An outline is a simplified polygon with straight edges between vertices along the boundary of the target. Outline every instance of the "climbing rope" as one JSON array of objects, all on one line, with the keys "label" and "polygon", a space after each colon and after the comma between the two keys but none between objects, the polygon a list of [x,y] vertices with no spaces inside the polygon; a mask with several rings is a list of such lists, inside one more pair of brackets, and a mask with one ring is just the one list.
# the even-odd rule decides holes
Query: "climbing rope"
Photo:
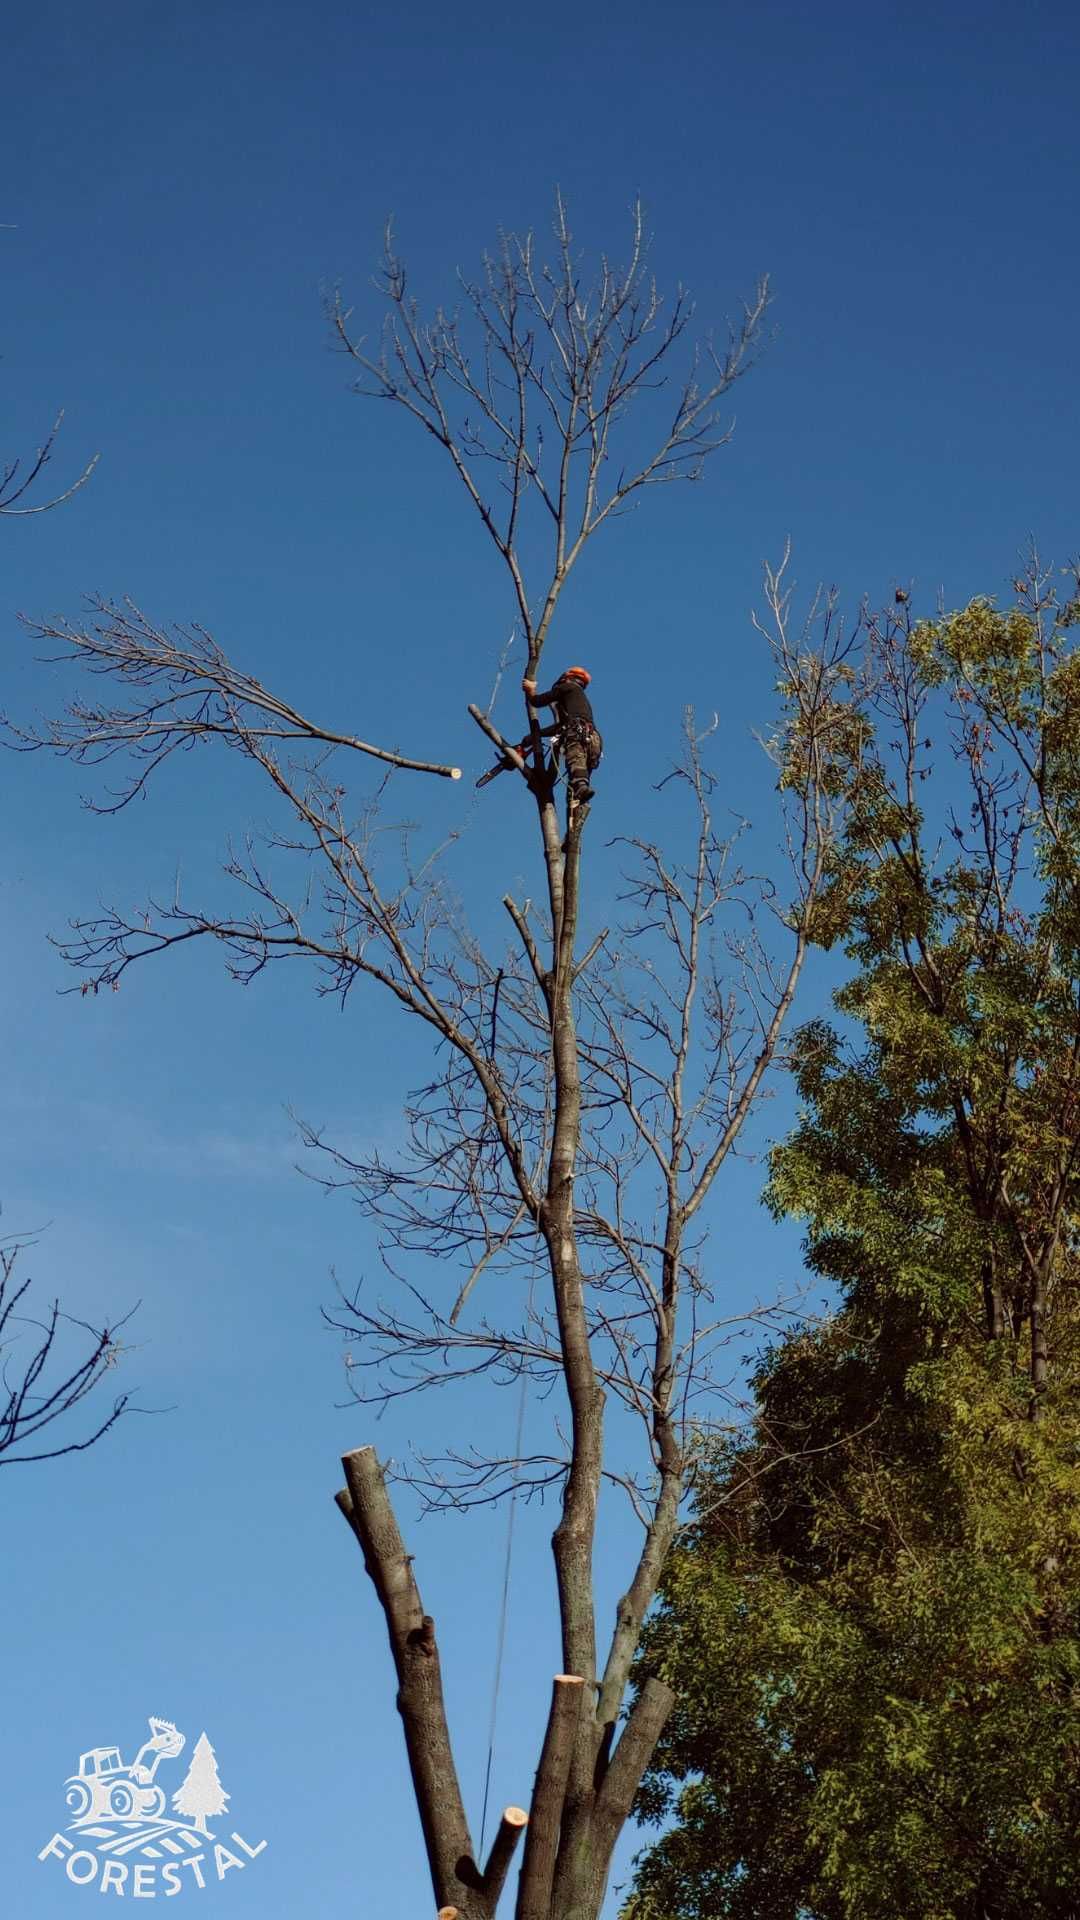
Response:
[{"label": "climbing rope", "polygon": [[[504,1565],[496,1655],[489,1722],[489,1733],[480,1830],[479,1855],[483,1860],[491,1778],[492,1774],[507,1624],[511,1576],[514,1532],[519,1489],[519,1483],[515,1481],[509,1506],[504,1554]],[[519,1462],[521,1458],[527,1395],[527,1375],[523,1369],[520,1384],[513,1460]],[[539,1249],[537,1245],[534,1254],[529,1286],[526,1321],[531,1321]]]}]

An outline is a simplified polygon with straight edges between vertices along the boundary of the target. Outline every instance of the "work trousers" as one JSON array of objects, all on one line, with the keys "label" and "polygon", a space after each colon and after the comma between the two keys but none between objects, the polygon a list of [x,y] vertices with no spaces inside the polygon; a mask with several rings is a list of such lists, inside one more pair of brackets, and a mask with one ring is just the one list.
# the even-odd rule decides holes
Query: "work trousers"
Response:
[{"label": "work trousers", "polygon": [[568,780],[575,795],[590,785],[589,772],[585,737],[580,729],[567,727],[565,735],[564,745],[565,761]]}]

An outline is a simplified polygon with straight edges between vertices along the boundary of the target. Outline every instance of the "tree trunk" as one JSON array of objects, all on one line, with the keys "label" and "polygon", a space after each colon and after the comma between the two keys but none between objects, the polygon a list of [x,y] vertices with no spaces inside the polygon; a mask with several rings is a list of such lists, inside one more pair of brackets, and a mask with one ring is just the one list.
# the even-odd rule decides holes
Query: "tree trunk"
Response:
[{"label": "tree trunk", "polygon": [[552,1538],[560,1613],[564,1672],[557,1676],[529,1814],[508,1808],[483,1875],[475,1863],[450,1746],[432,1621],[423,1608],[372,1448],[344,1456],[348,1492],[337,1497],[364,1550],[365,1562],[382,1606],[399,1678],[398,1700],[437,1905],[461,1920],[491,1920],[517,1839],[528,1826],[515,1920],[598,1920],[614,1847],[674,1698],[662,1681],[647,1682],[612,1752],[616,1722],[641,1624],[674,1528],[681,1480],[669,1446],[670,1328],[661,1337],[655,1434],[664,1463],[664,1491],[632,1585],[621,1606],[602,1688],[598,1690],[593,1557],[602,1464],[604,1395],[594,1369],[576,1229],[574,1187],[581,1123],[580,1061],[573,1002],[581,836],[585,809],[570,804],[564,842],[551,793],[536,792],[548,873],[553,942],[552,967],[543,984],[550,1021],[555,1106],[546,1184],[537,1219],[548,1257],[570,1415],[571,1446],[560,1517]]},{"label": "tree trunk", "polygon": [[343,1457],[348,1490],[337,1496],[338,1504],[357,1536],[384,1615],[399,1683],[397,1706],[403,1722],[408,1756],[437,1906],[455,1905],[464,1919],[489,1911],[480,1898],[481,1876],[477,1869],[450,1744],[433,1619],[426,1615],[388,1497],[383,1476],[373,1448],[366,1447]]}]

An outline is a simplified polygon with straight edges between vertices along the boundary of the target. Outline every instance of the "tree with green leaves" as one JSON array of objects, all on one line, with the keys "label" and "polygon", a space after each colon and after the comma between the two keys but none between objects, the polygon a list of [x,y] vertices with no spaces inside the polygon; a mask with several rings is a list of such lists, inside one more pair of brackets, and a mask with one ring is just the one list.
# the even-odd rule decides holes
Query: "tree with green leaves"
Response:
[{"label": "tree with green leaves", "polygon": [[767,1198],[775,1214],[805,1221],[807,1266],[829,1284],[836,1308],[783,1340],[759,1360],[752,1430],[713,1452],[697,1490],[694,1522],[670,1560],[638,1673],[666,1677],[678,1696],[638,1804],[643,1817],[675,1821],[640,1863],[631,1908],[638,1920],[1010,1920],[1080,1911],[1080,1001],[1080,605],[1033,559],[1007,611],[983,599],[952,615],[914,622],[906,598],[865,625],[871,687],[847,772],[851,805],[814,926],[820,945],[843,947],[853,971],[835,996],[836,1019],[802,1028],[794,1055],[801,1116],[772,1156]]}]

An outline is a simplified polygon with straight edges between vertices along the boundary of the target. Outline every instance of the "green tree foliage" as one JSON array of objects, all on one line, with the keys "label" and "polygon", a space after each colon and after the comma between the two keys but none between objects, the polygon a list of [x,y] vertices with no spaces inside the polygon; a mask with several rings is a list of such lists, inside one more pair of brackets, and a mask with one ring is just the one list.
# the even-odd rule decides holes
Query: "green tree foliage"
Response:
[{"label": "green tree foliage", "polygon": [[1078,611],[1033,564],[1010,612],[982,600],[935,622],[911,623],[905,606],[866,623],[868,689],[847,770],[855,803],[816,930],[821,945],[842,945],[854,968],[835,998],[837,1020],[804,1027],[796,1045],[800,1121],[772,1157],[767,1198],[775,1214],[805,1221],[807,1265],[829,1283],[838,1306],[823,1322],[804,1325],[759,1362],[753,1429],[703,1463],[693,1525],[672,1561],[640,1667],[674,1681],[680,1697],[638,1804],[643,1817],[675,1821],[641,1862],[630,1910],[638,1920],[999,1920],[1080,1914],[1080,713],[1080,655],[1072,646]]}]

